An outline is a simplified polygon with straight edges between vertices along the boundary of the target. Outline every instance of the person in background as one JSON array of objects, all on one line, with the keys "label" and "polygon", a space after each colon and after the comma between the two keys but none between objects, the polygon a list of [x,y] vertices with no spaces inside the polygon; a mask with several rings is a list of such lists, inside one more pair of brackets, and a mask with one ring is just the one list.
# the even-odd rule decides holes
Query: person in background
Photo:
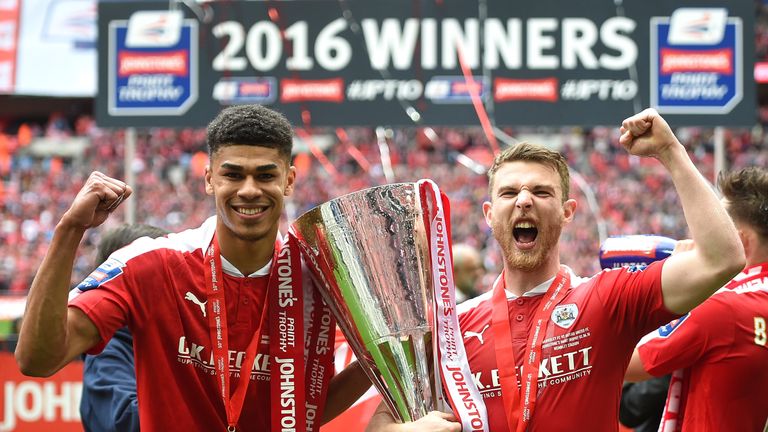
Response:
[{"label": "person in background", "polygon": [[658,431],[664,407],[670,380],[669,374],[639,382],[628,382],[623,385],[619,411],[619,421],[626,427],[633,428],[634,432],[654,432]]},{"label": "person in background", "polygon": [[[139,432],[139,417],[133,347],[133,338],[128,328],[124,327],[116,331],[101,353],[95,356],[86,355],[84,361],[82,395],[80,405],[80,412],[83,429],[88,432]],[[169,231],[153,226],[140,224],[125,224],[111,230],[103,235],[98,245],[95,267],[106,261],[112,253],[142,237],[158,238],[167,235]]]},{"label": "person in background", "polygon": [[454,244],[452,250],[453,254],[454,280],[456,287],[456,302],[459,303],[477,296],[481,293],[478,287],[485,273],[485,269],[481,255],[477,249],[465,243]]},{"label": "person in background", "polygon": [[[632,357],[627,373],[627,380],[639,380],[672,373],[671,382],[660,429],[664,431],[704,432],[727,431],[760,432],[768,425],[768,374],[765,369],[768,364],[768,251],[768,169],[751,167],[718,176],[718,186],[723,195],[722,202],[736,226],[746,259],[746,267],[721,289],[689,313],[649,334],[640,341]],[[695,238],[693,242],[687,241],[689,249],[704,240]],[[722,251],[721,257],[726,260],[728,252]]]}]

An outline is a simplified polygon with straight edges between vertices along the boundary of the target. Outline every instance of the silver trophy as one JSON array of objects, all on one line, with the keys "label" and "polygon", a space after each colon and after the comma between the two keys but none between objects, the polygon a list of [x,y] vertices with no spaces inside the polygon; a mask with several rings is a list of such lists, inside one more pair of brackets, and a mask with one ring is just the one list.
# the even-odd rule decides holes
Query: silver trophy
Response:
[{"label": "silver trophy", "polygon": [[402,421],[413,421],[443,406],[441,381],[436,370],[431,325],[434,302],[428,243],[422,215],[423,206],[415,182],[381,186],[352,193],[319,205],[298,218],[293,225],[302,253],[325,300],[335,314],[339,325],[362,366],[393,413]]}]

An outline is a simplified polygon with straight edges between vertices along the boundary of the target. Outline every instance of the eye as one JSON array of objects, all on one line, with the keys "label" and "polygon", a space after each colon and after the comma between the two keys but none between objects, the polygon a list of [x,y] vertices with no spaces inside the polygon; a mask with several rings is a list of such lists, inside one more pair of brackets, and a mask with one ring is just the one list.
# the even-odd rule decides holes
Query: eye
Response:
[{"label": "eye", "polygon": [[234,172],[226,172],[222,174],[223,176],[229,179],[238,179],[242,178],[242,175],[240,173]]},{"label": "eye", "polygon": [[274,173],[262,173],[257,176],[257,178],[261,181],[270,181],[277,177],[276,176]]},{"label": "eye", "polygon": [[535,194],[540,197],[548,197],[552,196],[552,193],[548,191],[543,191],[543,190],[541,191],[537,191]]}]

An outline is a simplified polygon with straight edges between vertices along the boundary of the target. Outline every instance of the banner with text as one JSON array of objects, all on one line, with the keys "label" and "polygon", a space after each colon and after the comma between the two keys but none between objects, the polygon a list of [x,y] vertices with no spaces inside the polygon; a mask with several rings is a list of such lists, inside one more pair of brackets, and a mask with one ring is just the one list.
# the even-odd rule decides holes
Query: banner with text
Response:
[{"label": "banner with text", "polygon": [[[19,23],[16,32],[15,66],[12,71],[13,80],[10,87],[0,88],[4,92],[23,95],[69,97],[93,97],[95,93],[97,73],[96,62],[96,42],[97,36],[96,13],[96,0],[20,0]],[[0,4],[12,3],[16,0],[2,0]],[[0,69],[0,80],[4,79],[3,75],[6,71]]]},{"label": "banner with text", "polygon": [[460,0],[391,0],[386,2],[313,0],[298,0],[287,2],[207,2],[195,13],[185,8],[169,12],[167,3],[99,3],[99,90],[96,102],[98,124],[108,127],[147,126],[204,126],[225,106],[257,102],[282,111],[296,126],[387,125],[471,125],[479,123],[472,102],[473,92],[481,98],[491,118],[500,125],[612,125],[646,106],[654,106],[676,125],[752,125],[755,117],[753,7],[747,0],[736,0],[723,7],[721,1],[697,0],[630,2],[618,7],[611,1],[560,2],[549,0],[522,4],[501,0],[487,0],[487,12],[481,17],[477,3]]}]

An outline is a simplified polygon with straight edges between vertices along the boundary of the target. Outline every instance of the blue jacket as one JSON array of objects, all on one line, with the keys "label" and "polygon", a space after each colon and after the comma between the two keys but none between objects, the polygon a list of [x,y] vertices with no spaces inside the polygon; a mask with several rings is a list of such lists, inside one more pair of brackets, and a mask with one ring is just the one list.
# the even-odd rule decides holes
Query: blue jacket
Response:
[{"label": "blue jacket", "polygon": [[121,328],[115,334],[100,354],[96,356],[86,356],[84,365],[82,397],[80,407],[82,423],[86,432],[100,432],[107,431],[122,432],[139,431],[139,420],[132,336],[127,328]]}]

